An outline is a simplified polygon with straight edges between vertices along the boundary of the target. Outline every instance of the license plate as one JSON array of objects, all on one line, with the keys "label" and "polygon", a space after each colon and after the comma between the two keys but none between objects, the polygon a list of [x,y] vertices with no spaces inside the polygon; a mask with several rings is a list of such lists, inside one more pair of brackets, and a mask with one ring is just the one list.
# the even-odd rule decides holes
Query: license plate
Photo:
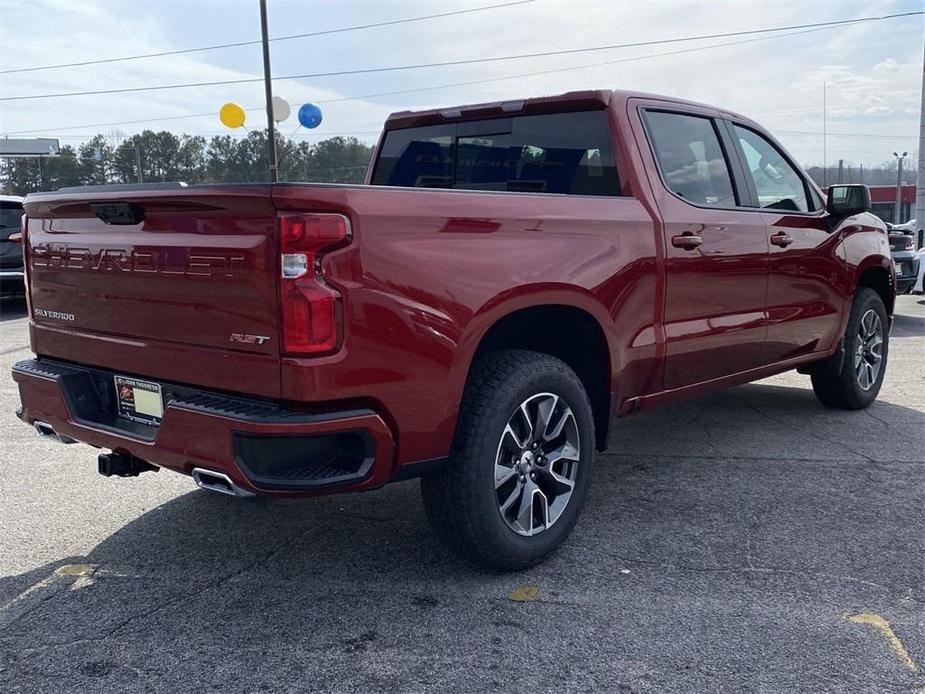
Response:
[{"label": "license plate", "polygon": [[900,262],[894,262],[895,272],[896,276],[901,276],[903,273],[903,264]]},{"label": "license plate", "polygon": [[116,375],[114,379],[119,416],[136,422],[155,425],[159,424],[163,415],[163,402],[160,384]]}]

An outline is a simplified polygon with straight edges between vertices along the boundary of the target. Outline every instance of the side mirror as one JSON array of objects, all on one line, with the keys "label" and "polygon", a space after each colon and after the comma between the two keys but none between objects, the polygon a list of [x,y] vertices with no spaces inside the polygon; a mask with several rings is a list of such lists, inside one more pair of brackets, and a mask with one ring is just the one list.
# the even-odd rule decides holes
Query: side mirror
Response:
[{"label": "side mirror", "polygon": [[843,218],[869,211],[871,210],[871,204],[869,188],[862,184],[838,184],[827,187],[826,209],[829,214],[839,218]]}]

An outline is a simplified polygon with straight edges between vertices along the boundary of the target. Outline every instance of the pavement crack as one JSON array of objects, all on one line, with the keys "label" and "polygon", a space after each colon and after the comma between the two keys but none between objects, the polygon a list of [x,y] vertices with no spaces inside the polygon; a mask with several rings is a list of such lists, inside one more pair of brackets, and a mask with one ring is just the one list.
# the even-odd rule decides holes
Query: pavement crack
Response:
[{"label": "pavement crack", "polygon": [[750,540],[747,544],[746,564],[741,566],[731,566],[703,567],[653,560],[649,560],[608,552],[604,552],[582,545],[580,549],[597,552],[626,563],[664,569],[670,571],[706,573],[733,573],[778,574],[792,576],[805,576],[813,578],[823,578],[846,582],[853,582],[890,593],[903,592],[902,597],[921,604],[924,600],[916,596],[914,587],[902,585],[887,585],[861,578],[819,571],[810,571],[766,566],[754,565],[750,553]]},{"label": "pavement crack", "polygon": [[190,601],[211,590],[218,588],[237,577],[269,561],[285,548],[279,547],[273,551],[265,553],[260,557],[238,569],[228,573],[221,577],[190,593],[184,594],[144,611],[130,616],[107,631],[99,640],[110,638],[134,622],[145,619],[159,612],[178,604]]},{"label": "pavement crack", "polygon": [[888,427],[892,427],[891,422],[875,415],[871,410],[875,405],[875,404],[870,407],[861,410],[865,415]]},{"label": "pavement crack", "polygon": [[[853,449],[841,441],[827,438],[817,433],[814,429],[807,427],[798,427],[802,433],[825,443],[838,446],[846,451],[863,459],[871,463],[877,462],[868,455]],[[789,426],[793,423],[781,421],[781,419],[768,414],[752,403],[748,403],[749,408],[763,417],[771,421],[786,424]]]},{"label": "pavement crack", "polygon": [[[834,465],[857,464],[866,464],[869,460],[843,460],[831,458],[818,458],[788,457],[784,459],[778,456],[728,455],[705,455],[665,454],[653,452],[633,453],[610,452],[601,455],[605,459],[623,458],[634,464],[642,457],[656,459],[713,461],[752,462],[769,463],[769,462],[786,464],[793,463],[829,464]],[[871,460],[870,462],[880,465],[907,465],[922,466],[924,462],[915,460]]]}]

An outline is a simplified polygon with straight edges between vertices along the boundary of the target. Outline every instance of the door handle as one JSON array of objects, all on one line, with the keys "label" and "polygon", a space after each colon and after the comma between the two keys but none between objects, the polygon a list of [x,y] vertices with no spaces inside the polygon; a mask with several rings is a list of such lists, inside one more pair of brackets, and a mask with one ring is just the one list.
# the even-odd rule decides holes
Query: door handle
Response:
[{"label": "door handle", "polygon": [[692,232],[685,232],[682,234],[673,236],[671,239],[672,245],[676,247],[688,250],[692,250],[700,246],[703,242],[702,236],[693,234]]},{"label": "door handle", "polygon": [[778,233],[770,236],[770,243],[783,248],[788,246],[793,243],[793,238],[785,233]]}]

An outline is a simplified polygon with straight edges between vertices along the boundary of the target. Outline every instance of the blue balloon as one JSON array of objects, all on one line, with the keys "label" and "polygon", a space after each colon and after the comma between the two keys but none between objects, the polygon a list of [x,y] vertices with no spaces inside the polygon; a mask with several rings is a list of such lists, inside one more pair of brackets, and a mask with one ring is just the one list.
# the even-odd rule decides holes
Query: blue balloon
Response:
[{"label": "blue balloon", "polygon": [[306,103],[299,108],[298,115],[299,124],[308,129],[312,129],[318,127],[322,121],[322,113],[319,107],[310,103]]}]

